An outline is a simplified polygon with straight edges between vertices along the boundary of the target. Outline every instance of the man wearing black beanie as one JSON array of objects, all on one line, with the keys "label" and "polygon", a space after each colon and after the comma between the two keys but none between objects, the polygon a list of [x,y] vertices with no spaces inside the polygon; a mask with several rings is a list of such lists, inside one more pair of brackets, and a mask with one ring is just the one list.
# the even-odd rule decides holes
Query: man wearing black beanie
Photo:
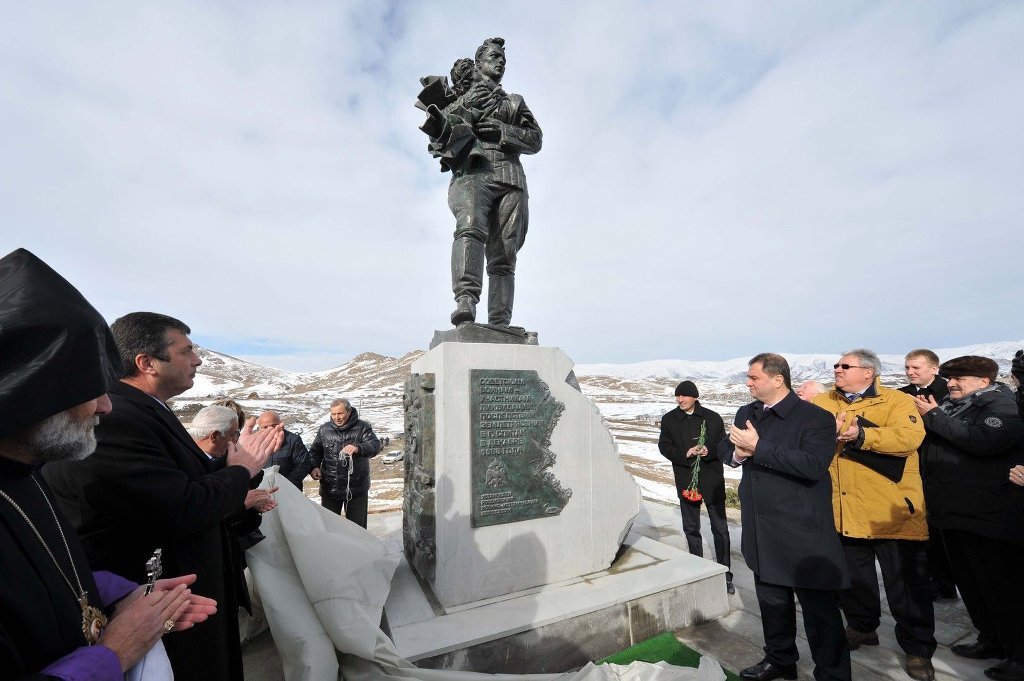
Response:
[{"label": "man wearing black beanie", "polygon": [[[699,392],[693,381],[685,380],[675,388],[675,396],[678,407],[662,416],[659,449],[662,455],[672,462],[676,488],[679,498],[683,527],[690,553],[703,557],[703,543],[700,531],[700,508],[702,500],[707,509],[714,541],[717,562],[730,568],[730,541],[725,510],[725,494],[723,464],[716,456],[708,456],[710,452],[717,452],[718,443],[724,438],[724,424],[720,415],[698,403]],[[695,464],[699,461],[698,488],[699,496],[684,493],[691,485]],[[735,593],[731,572],[726,572],[727,588],[729,594]]]}]

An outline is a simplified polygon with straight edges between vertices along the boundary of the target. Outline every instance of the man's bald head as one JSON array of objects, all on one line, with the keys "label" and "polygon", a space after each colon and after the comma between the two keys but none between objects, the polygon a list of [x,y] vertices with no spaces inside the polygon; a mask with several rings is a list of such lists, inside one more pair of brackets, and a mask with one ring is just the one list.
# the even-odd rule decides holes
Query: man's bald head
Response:
[{"label": "man's bald head", "polygon": [[283,422],[280,416],[276,411],[268,410],[262,413],[258,418],[257,425],[260,429],[272,427]]}]

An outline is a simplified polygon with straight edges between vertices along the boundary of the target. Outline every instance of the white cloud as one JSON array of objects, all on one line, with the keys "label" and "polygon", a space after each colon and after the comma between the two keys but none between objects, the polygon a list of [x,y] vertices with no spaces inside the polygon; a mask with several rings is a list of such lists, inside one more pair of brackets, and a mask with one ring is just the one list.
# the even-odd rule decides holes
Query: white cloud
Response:
[{"label": "white cloud", "polygon": [[443,176],[425,150],[421,113],[412,107],[420,75],[444,73],[486,37],[502,34],[508,41],[507,89],[523,94],[545,130],[545,149],[524,161],[531,185],[531,230],[520,262],[515,319],[581,361],[631,361],[668,356],[723,358],[769,349],[800,351],[855,344],[895,353],[921,345],[947,346],[1018,334],[1022,293],[1015,255],[1024,245],[1018,195],[1024,174],[1022,6],[992,3],[720,3],[682,6],[669,2],[552,5],[548,3],[250,3],[193,3],[19,4],[0,28],[0,123],[6,134],[0,162],[0,200],[5,208],[4,250],[27,246],[71,279],[110,319],[133,309],[154,309],[181,316],[200,334],[225,339],[225,351],[259,342],[273,346],[274,361],[344,358],[368,349],[396,356],[425,345],[450,312],[448,261],[452,225]]}]

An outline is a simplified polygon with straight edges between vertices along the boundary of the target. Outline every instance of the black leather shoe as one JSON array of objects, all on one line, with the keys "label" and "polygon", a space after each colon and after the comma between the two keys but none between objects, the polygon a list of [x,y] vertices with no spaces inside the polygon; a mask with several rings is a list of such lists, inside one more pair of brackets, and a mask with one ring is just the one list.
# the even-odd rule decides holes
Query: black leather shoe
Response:
[{"label": "black leather shoe", "polygon": [[929,658],[911,655],[907,655],[907,665],[906,669],[908,676],[916,681],[935,681],[935,675],[934,668]]},{"label": "black leather shoe", "polygon": [[727,594],[732,595],[736,593],[736,590],[734,586],[732,581],[727,581],[726,585],[727,589]]},{"label": "black leather shoe", "polygon": [[876,631],[865,632],[857,630],[851,627],[846,627],[845,634],[851,651],[857,650],[862,645],[879,645],[879,639]]},{"label": "black leather shoe", "polygon": [[958,597],[957,591],[955,587],[951,589],[939,589],[933,585],[931,588],[931,596],[933,601],[948,600],[956,600]]},{"label": "black leather shoe", "polygon": [[1008,659],[999,664],[984,670],[986,676],[997,681],[1024,681],[1024,662]]},{"label": "black leather shoe", "polygon": [[773,664],[764,659],[762,662],[742,670],[739,675],[742,679],[748,679],[754,681],[772,681],[773,679],[782,678],[791,681],[797,679],[797,669],[795,665],[789,666],[782,666]]},{"label": "black leather shoe", "polygon": [[958,656],[970,659],[1000,659],[1004,658],[1004,653],[1000,646],[980,641],[970,644],[960,644],[951,646],[951,651]]}]

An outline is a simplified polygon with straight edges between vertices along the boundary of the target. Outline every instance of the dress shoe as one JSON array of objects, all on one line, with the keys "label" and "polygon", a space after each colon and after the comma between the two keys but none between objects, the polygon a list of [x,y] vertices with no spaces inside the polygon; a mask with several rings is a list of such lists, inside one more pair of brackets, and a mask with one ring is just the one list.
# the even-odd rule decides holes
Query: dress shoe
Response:
[{"label": "dress shoe", "polygon": [[736,593],[736,590],[734,586],[732,581],[727,581],[726,586],[728,595],[732,595]]},{"label": "dress shoe", "polygon": [[971,659],[1001,659],[1005,657],[1002,648],[997,645],[980,641],[974,643],[970,644],[959,644],[951,646],[951,651],[958,656]]},{"label": "dress shoe", "polygon": [[793,680],[797,679],[797,670],[795,665],[789,666],[782,666],[773,664],[764,659],[762,662],[742,670],[739,675],[741,678],[756,681],[771,681],[778,678]]},{"label": "dress shoe", "polygon": [[920,681],[934,681],[935,677],[934,669],[930,659],[923,657],[911,655],[907,655],[907,674],[913,679]]},{"label": "dress shoe", "polygon": [[943,590],[938,588],[933,585],[931,588],[931,596],[933,601],[946,600],[955,600],[959,597],[955,588],[950,590],[948,589]]},{"label": "dress shoe", "polygon": [[999,664],[984,670],[986,676],[997,681],[1024,681],[1024,662],[1008,659]]},{"label": "dress shoe", "polygon": [[846,638],[848,642],[850,651],[858,649],[862,645],[878,645],[879,641],[878,636],[876,631],[864,632],[854,629],[848,626],[845,631]]}]

